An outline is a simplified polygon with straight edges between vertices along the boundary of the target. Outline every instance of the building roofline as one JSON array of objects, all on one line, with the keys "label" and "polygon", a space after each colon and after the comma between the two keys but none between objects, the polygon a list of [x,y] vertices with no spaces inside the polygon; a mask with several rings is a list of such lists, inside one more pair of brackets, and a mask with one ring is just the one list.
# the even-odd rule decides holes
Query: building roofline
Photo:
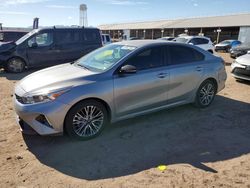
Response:
[{"label": "building roofline", "polygon": [[[185,23],[184,22],[201,20],[208,19],[206,20],[216,19],[235,18],[240,16],[242,17],[247,16],[250,18],[250,12],[241,12],[243,13],[232,14],[216,15],[206,16],[186,17],[171,19],[164,19],[143,21],[127,22],[114,23],[106,24],[102,24],[98,26],[98,28],[109,27],[116,27],[120,26],[124,27],[121,29],[131,29],[128,27],[129,28],[125,28],[125,25],[138,25],[135,27],[139,28],[138,24],[145,24],[149,23],[154,24],[161,23],[164,25],[160,28],[184,28],[177,25],[185,25]],[[232,25],[235,26],[250,26],[250,20],[249,18],[249,21],[244,21],[248,23],[246,24],[231,24],[231,26],[229,22],[227,25],[229,26],[222,26],[225,27],[232,27]],[[208,26],[206,26],[203,22],[203,24],[202,28],[211,27],[208,23]],[[149,28],[151,29],[159,29],[159,27],[155,27],[155,28],[153,26]],[[186,28],[197,28],[197,26],[189,26]],[[218,25],[214,24],[214,27],[218,27],[221,25]],[[112,29],[110,30],[114,30],[116,29]],[[240,19],[239,19],[239,20],[243,21]],[[177,27],[174,26],[176,25]]]}]

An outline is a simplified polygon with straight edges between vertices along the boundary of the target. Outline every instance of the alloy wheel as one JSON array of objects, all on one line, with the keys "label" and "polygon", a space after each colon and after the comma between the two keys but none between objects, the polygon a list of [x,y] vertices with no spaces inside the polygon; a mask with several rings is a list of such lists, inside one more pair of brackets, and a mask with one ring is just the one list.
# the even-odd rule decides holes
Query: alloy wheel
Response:
[{"label": "alloy wheel", "polygon": [[199,99],[201,104],[205,106],[208,106],[212,101],[215,95],[215,89],[213,84],[209,82],[206,84],[200,89],[199,94]]},{"label": "alloy wheel", "polygon": [[96,106],[91,105],[87,105],[89,106],[86,106],[80,110],[74,115],[72,125],[73,125],[73,129],[76,134],[81,137],[89,137],[93,136],[99,132],[99,131],[102,127],[104,123],[104,114],[101,109]]}]

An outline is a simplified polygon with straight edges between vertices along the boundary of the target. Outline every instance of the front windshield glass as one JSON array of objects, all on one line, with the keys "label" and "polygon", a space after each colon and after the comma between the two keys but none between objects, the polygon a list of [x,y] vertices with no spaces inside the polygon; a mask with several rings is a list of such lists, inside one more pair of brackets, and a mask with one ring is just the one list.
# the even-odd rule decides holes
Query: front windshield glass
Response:
[{"label": "front windshield glass", "polygon": [[179,37],[180,38],[176,38],[174,41],[181,43],[187,43],[188,39]]},{"label": "front windshield glass", "polygon": [[113,44],[106,46],[94,51],[78,60],[75,64],[78,66],[84,67],[87,69],[89,69],[95,71],[102,72],[110,68],[111,67],[124,57],[136,49],[136,47],[132,46],[116,44]]},{"label": "front windshield glass", "polygon": [[32,35],[38,31],[36,30],[32,30],[32,31],[28,33],[16,41],[16,45],[18,45],[25,41],[27,39]]}]

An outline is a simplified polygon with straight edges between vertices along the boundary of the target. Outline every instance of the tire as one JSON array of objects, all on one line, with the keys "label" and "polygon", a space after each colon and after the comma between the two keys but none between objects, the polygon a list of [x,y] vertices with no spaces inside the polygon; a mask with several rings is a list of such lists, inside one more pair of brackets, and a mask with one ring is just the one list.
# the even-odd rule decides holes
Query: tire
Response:
[{"label": "tire", "polygon": [[207,80],[202,83],[197,91],[195,101],[195,106],[201,108],[205,108],[209,106],[213,101],[216,94],[217,90],[216,84],[212,81],[211,80]]},{"label": "tire", "polygon": [[[66,116],[65,121],[65,129],[69,136],[75,138],[79,140],[88,140],[93,138],[99,135],[107,124],[108,122],[108,115],[107,110],[103,104],[97,101],[93,100],[87,100],[79,103],[72,107]],[[92,117],[95,116],[97,117]]]},{"label": "tire", "polygon": [[22,59],[15,57],[10,59],[9,59],[6,66],[6,70],[9,72],[16,73],[20,73],[24,71],[25,67],[25,63]]}]

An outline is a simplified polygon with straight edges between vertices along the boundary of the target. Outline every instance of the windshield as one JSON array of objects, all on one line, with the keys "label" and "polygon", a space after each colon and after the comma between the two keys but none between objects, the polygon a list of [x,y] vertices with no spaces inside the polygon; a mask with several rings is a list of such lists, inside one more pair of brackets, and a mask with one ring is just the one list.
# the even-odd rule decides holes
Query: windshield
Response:
[{"label": "windshield", "polygon": [[32,35],[38,31],[36,30],[32,30],[32,31],[28,33],[16,41],[16,45],[18,45],[25,41],[27,39]]},{"label": "windshield", "polygon": [[182,43],[187,43],[188,39],[179,37],[180,38],[176,38],[174,41]]},{"label": "windshield", "polygon": [[108,69],[115,64],[124,57],[136,49],[136,47],[132,46],[122,45],[116,44],[112,44],[107,46],[106,46],[94,51],[78,60],[75,64],[78,66],[81,66],[94,71],[102,72]]}]

